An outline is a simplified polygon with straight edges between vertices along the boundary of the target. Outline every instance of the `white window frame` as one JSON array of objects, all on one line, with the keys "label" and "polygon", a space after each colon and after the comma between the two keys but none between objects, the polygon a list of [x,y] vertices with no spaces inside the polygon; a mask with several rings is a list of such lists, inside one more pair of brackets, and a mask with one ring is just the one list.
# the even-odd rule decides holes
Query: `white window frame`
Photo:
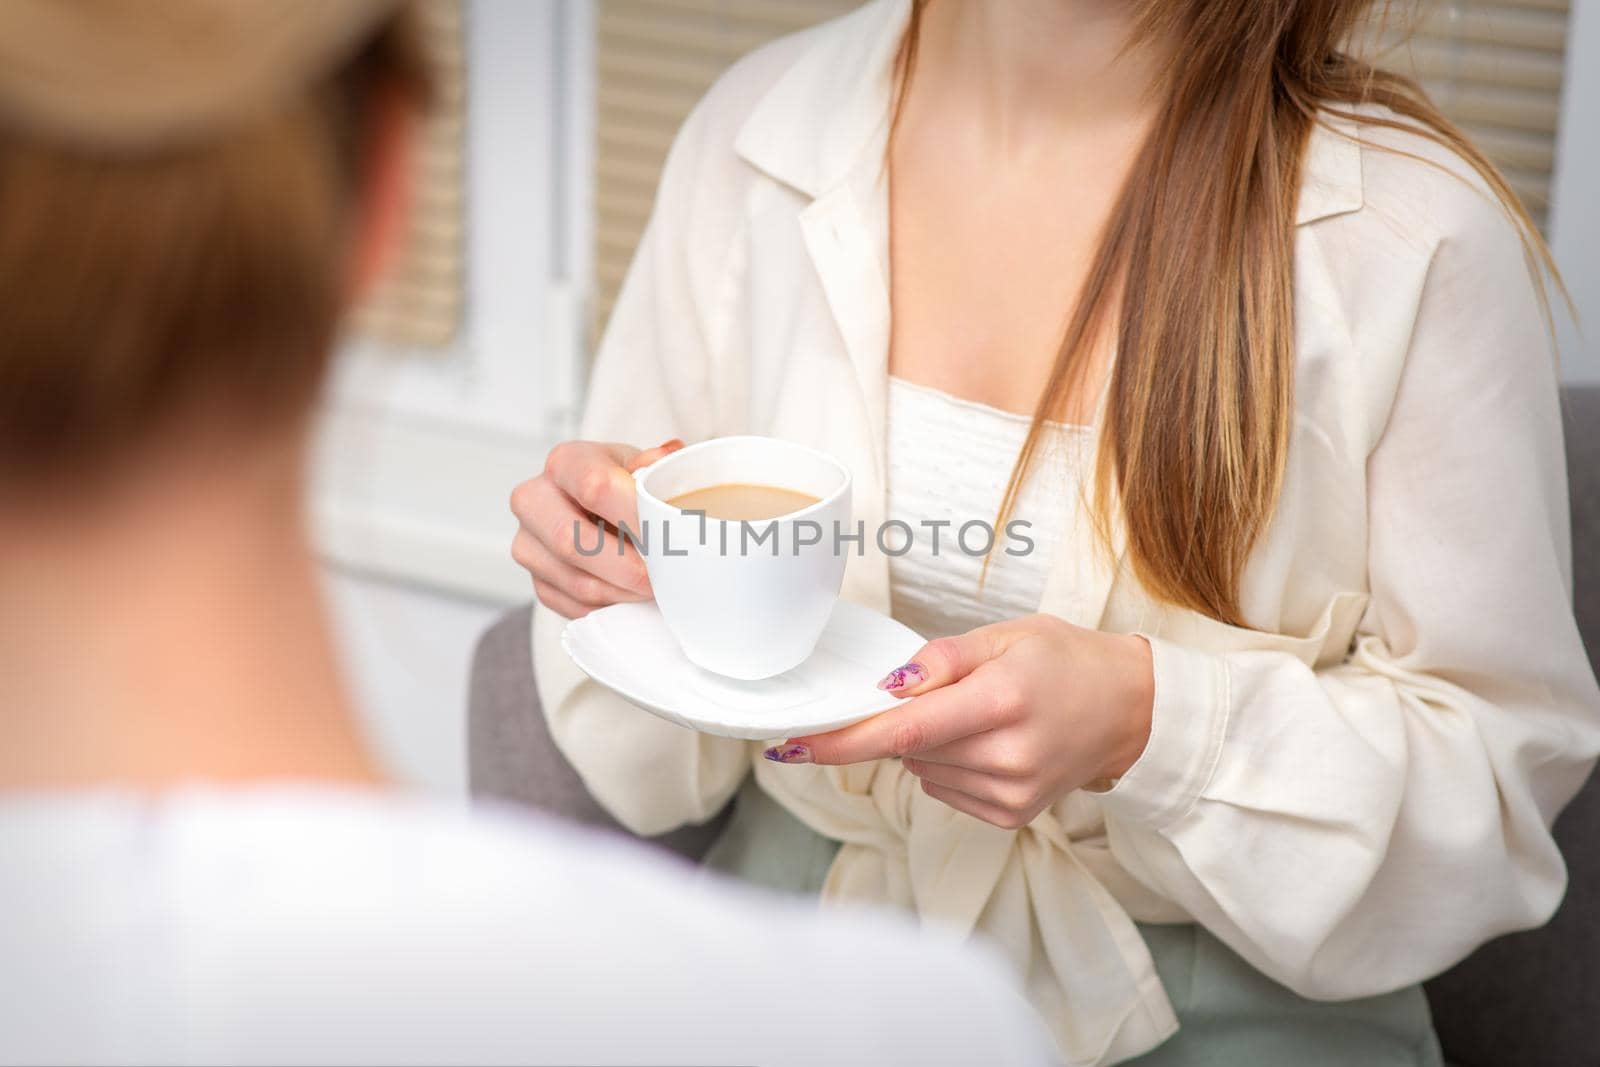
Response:
[{"label": "white window frame", "polygon": [[467,55],[466,180],[466,296],[459,338],[446,350],[413,350],[368,340],[347,342],[336,358],[322,421],[312,501],[315,535],[325,559],[336,565],[496,602],[513,603],[530,595],[526,578],[508,558],[512,524],[505,504],[513,484],[535,471],[550,445],[572,431],[587,374],[586,322],[591,286],[594,5],[592,0],[468,0],[464,11]]}]

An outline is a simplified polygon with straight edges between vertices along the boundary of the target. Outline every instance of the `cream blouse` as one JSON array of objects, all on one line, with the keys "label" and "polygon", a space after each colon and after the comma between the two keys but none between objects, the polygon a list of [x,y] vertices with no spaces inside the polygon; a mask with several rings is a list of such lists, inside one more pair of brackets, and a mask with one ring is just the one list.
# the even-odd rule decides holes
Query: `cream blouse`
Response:
[{"label": "cream blouse", "polygon": [[[1265,974],[1309,998],[1352,998],[1396,989],[1442,970],[1491,936],[1544,922],[1561,898],[1566,874],[1548,828],[1600,752],[1600,697],[1571,615],[1569,531],[1554,359],[1514,231],[1463,162],[1414,135],[1334,124],[1311,138],[1297,210],[1295,411],[1282,496],[1242,578],[1244,629],[1154,601],[1124,565],[1118,529],[1111,554],[1096,549],[1085,521],[1069,521],[1037,606],[1080,625],[1149,637],[1156,688],[1151,737],[1141,759],[1105,794],[1072,793],[1019,832],[986,825],[928,798],[894,760],[839,768],[770,764],[758,745],[696,734],[647,714],[585,679],[558,648],[562,620],[540,609],[534,635],[538,687],[555,739],[599,801],[635,832],[656,833],[715,814],[748,775],[811,827],[842,842],[824,897],[882,902],[993,940],[1011,959],[1070,1064],[1113,1063],[1154,1047],[1178,1024],[1134,921],[1197,921]],[[906,23],[908,0],[875,0],[843,18],[755,51],[726,74],[686,122],[668,158],[652,219],[612,316],[594,373],[582,436],[643,443],[748,432],[784,437],[831,452],[853,470],[855,515],[873,529],[885,518],[885,427],[889,317],[884,159],[894,55]],[[848,564],[843,595],[880,611],[890,608],[887,559],[870,551]]]}]

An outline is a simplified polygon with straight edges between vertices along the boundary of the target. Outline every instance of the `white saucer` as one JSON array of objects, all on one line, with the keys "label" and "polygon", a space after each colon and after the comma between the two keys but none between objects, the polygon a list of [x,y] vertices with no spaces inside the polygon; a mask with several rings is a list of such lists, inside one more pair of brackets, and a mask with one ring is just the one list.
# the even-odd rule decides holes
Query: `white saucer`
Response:
[{"label": "white saucer", "polygon": [[763,681],[739,681],[719,676],[693,665],[684,656],[653,602],[616,604],[569,622],[562,633],[561,645],[578,666],[595,681],[662,718],[704,733],[749,740],[780,740],[845,726],[904,702],[875,686],[888,671],[908,660],[925,642],[915,631],[876,611],[840,600],[812,656],[794,670]]}]

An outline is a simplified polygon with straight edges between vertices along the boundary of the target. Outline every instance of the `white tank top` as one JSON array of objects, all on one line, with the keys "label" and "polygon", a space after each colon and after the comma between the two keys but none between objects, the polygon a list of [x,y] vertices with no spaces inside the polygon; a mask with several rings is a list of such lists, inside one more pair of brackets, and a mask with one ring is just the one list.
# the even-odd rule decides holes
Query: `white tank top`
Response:
[{"label": "white tank top", "polygon": [[[892,615],[930,640],[1037,611],[1048,570],[1079,492],[1093,440],[1090,427],[1048,423],[1034,465],[1010,519],[1028,522],[1028,527],[994,526],[1001,499],[1031,422],[1029,417],[1005,411],[891,377],[887,421],[887,518],[910,526],[909,550],[889,558]],[[995,546],[981,590],[985,526],[994,530]],[[908,543],[903,528],[886,532],[883,542],[892,554]]]}]

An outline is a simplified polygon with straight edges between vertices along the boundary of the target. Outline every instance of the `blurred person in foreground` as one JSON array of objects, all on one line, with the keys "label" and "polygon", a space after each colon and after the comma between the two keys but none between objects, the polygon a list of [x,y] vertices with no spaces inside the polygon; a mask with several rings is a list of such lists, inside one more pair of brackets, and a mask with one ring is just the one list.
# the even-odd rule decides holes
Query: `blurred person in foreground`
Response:
[{"label": "blurred person in foreground", "polygon": [[990,962],[874,914],[825,920],[808,909],[707,884],[666,861],[510,813],[469,813],[396,790],[361,740],[334,661],[301,514],[308,425],[342,306],[378,272],[404,213],[406,140],[426,81],[395,3],[7,3],[0,9],[0,972],[0,1060],[11,1062],[458,1062],[1033,1063],[1045,1059],[1042,1032]]}]

